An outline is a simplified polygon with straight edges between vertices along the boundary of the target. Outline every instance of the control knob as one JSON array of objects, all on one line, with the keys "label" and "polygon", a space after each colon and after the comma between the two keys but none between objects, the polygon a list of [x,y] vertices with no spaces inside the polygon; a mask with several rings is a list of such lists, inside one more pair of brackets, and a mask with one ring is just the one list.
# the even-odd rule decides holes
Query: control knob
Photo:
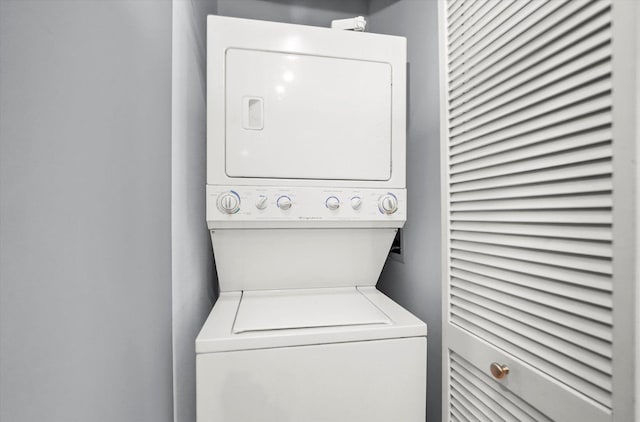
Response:
[{"label": "control knob", "polygon": [[292,206],[292,201],[290,197],[285,195],[281,196],[277,199],[277,206],[282,210],[289,210]]},{"label": "control knob", "polygon": [[379,198],[378,206],[380,211],[385,214],[390,215],[396,212],[398,208],[398,202],[396,197],[393,194],[390,193],[383,195]]},{"label": "control knob", "polygon": [[352,209],[357,210],[358,210],[361,208],[362,204],[362,200],[360,197],[356,196],[355,196],[351,198],[351,205]]},{"label": "control knob", "polygon": [[338,198],[334,196],[329,196],[325,202],[326,207],[331,210],[333,211],[337,210],[340,206],[340,202]]},{"label": "control knob", "polygon": [[240,197],[236,192],[232,191],[228,191],[219,195],[217,201],[217,206],[219,210],[223,213],[228,214],[234,214],[238,212],[240,208]]},{"label": "control knob", "polygon": [[260,195],[256,201],[255,205],[257,209],[262,210],[266,209],[268,200],[266,196],[264,195]]}]

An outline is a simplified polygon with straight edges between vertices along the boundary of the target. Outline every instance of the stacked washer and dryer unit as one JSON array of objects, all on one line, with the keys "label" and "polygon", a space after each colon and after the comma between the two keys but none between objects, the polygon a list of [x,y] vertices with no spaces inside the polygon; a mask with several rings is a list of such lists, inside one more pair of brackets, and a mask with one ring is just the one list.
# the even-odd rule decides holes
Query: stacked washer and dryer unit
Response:
[{"label": "stacked washer and dryer unit", "polygon": [[397,230],[406,221],[405,154],[406,40],[401,37],[250,20],[209,16],[207,46],[207,156],[206,217],[212,240],[221,294],[196,340],[197,384],[197,421],[424,421],[426,388],[426,325],[377,290],[376,283]]}]

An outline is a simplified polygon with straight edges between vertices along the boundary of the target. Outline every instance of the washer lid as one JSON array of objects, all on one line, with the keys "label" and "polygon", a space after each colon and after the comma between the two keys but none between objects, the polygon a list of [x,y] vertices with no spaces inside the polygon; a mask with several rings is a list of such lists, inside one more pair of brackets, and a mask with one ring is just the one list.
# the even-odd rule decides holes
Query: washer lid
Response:
[{"label": "washer lid", "polygon": [[347,326],[377,324],[390,324],[391,320],[357,289],[351,288],[331,289],[301,289],[269,291],[243,291],[233,327],[233,333],[238,333],[303,328]]}]

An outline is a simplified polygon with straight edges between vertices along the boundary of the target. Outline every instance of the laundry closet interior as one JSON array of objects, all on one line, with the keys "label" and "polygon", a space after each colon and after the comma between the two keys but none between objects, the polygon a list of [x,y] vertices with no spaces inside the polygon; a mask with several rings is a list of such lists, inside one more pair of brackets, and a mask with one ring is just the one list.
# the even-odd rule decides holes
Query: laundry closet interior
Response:
[{"label": "laundry closet interior", "polygon": [[639,195],[640,1],[621,0],[0,0],[0,422],[207,422],[212,420],[471,421],[632,422],[640,419]]}]

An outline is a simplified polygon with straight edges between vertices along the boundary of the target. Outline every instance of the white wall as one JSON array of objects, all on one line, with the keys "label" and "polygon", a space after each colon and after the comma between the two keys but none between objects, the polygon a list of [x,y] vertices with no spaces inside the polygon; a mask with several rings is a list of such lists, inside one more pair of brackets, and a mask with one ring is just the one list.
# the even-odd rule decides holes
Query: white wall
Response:
[{"label": "white wall", "polygon": [[388,259],[378,285],[382,291],[428,324],[428,340],[427,421],[441,421],[441,349],[440,210],[439,117],[438,46],[437,1],[417,0],[371,0],[369,12],[369,32],[407,36],[408,58],[407,157],[408,220],[403,231],[403,262]]},{"label": "white wall", "polygon": [[166,0],[108,1],[0,1],[0,421],[5,422],[61,421],[106,422],[160,422],[172,419],[171,338],[170,138],[171,112],[171,2]]}]

